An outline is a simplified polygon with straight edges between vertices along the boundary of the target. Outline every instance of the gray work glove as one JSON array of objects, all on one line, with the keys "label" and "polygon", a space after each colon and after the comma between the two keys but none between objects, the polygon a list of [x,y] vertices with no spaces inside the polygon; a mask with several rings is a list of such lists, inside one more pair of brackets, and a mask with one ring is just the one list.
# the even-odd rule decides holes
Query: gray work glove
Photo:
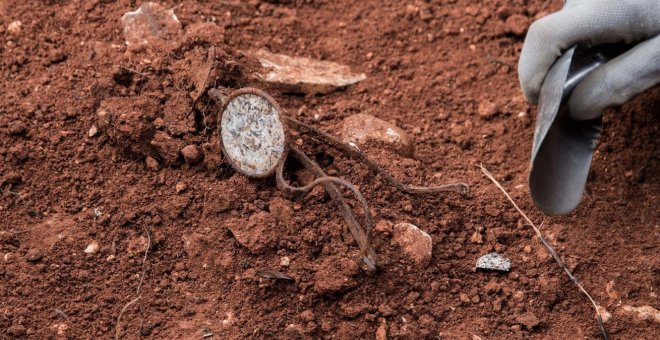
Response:
[{"label": "gray work glove", "polygon": [[576,44],[587,44],[593,46],[601,44],[623,42],[636,45],[630,50],[595,70],[576,87],[568,102],[570,114],[574,119],[585,120],[599,117],[606,107],[623,103],[660,82],[660,0],[569,0],[561,10],[536,21],[530,27],[523,46],[519,62],[519,78],[524,94],[530,102],[537,104],[540,90],[547,72],[558,57],[567,49]]}]

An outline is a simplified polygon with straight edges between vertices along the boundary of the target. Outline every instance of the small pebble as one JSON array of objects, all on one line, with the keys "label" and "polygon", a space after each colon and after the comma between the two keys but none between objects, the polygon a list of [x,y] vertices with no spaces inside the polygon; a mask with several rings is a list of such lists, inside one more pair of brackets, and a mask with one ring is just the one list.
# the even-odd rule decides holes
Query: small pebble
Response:
[{"label": "small pebble", "polygon": [[280,266],[282,266],[286,267],[290,265],[290,258],[287,256],[285,256],[280,259]]},{"label": "small pebble", "polygon": [[159,164],[157,160],[152,157],[148,156],[150,157],[146,157],[145,162],[148,169],[153,171],[157,171],[159,168]]},{"label": "small pebble", "polygon": [[403,254],[407,257],[419,268],[425,268],[430,263],[432,256],[432,237],[416,226],[409,223],[397,223],[393,228],[393,233],[392,244],[399,246]]},{"label": "small pebble", "polygon": [[374,231],[378,233],[389,234],[391,233],[393,228],[393,224],[391,221],[385,220],[380,220],[380,221],[376,223],[374,227]]},{"label": "small pebble", "polygon": [[185,183],[181,182],[180,182],[176,184],[175,189],[177,193],[180,193],[186,190],[187,189],[187,185]]},{"label": "small pebble", "polygon": [[464,303],[469,303],[470,301],[470,299],[468,295],[464,293],[460,293],[459,296],[459,300]]},{"label": "small pebble", "polygon": [[10,33],[16,35],[20,33],[22,29],[22,25],[21,21],[13,21],[8,25],[7,30]]},{"label": "small pebble", "polygon": [[93,254],[97,253],[99,249],[99,244],[95,241],[93,241],[85,248],[84,253],[89,254]]},{"label": "small pebble", "polygon": [[479,103],[478,109],[478,113],[480,117],[484,119],[488,119],[492,117],[498,113],[498,109],[496,104],[494,102],[488,101],[483,101]]},{"label": "small pebble", "polygon": [[497,253],[493,252],[483,256],[478,259],[476,265],[476,269],[488,270],[492,270],[508,272],[511,266],[509,259],[508,259]]},{"label": "small pebble", "polygon": [[383,319],[380,325],[377,329],[375,335],[375,339],[378,340],[386,340],[388,339],[387,332],[387,324],[385,319]]},{"label": "small pebble", "polygon": [[482,244],[483,242],[483,237],[481,233],[475,231],[472,235],[470,239],[471,242],[475,244]]},{"label": "small pebble", "polygon": [[599,305],[597,305],[597,309],[601,316],[603,323],[606,323],[611,319],[612,315],[603,307]]},{"label": "small pebble", "polygon": [[91,138],[95,137],[98,133],[98,127],[97,129],[96,125],[92,125],[89,130],[88,132],[88,136]]},{"label": "small pebble", "polygon": [[519,316],[516,319],[517,322],[522,325],[529,330],[530,330],[539,325],[540,321],[537,316],[530,312],[527,313]]},{"label": "small pebble", "polygon": [[32,248],[33,249],[29,249],[26,255],[26,259],[30,262],[36,262],[42,259],[44,257],[43,256],[39,250]]},{"label": "small pebble", "polygon": [[523,15],[518,14],[514,14],[507,18],[505,22],[505,28],[506,32],[511,33],[517,36],[523,36],[526,32],[530,22],[529,18]]},{"label": "small pebble", "polygon": [[185,162],[191,165],[194,165],[198,163],[202,160],[203,156],[203,154],[200,147],[199,146],[190,144],[192,145],[186,145],[186,146],[182,148],[181,153],[183,155]]}]

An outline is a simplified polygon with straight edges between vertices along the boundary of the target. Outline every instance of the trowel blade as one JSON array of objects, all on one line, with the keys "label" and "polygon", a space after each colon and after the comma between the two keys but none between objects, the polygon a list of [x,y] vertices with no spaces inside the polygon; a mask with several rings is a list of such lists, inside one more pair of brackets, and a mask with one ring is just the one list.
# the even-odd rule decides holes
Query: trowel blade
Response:
[{"label": "trowel blade", "polygon": [[545,213],[551,215],[564,215],[574,210],[580,202],[584,191],[594,151],[601,132],[602,122],[600,118],[587,121],[578,121],[571,118],[564,104],[575,86],[588,73],[595,68],[593,60],[582,58],[581,51],[573,47],[562,55],[549,71],[540,92],[538,113],[533,144],[529,182],[529,190],[534,203]]}]

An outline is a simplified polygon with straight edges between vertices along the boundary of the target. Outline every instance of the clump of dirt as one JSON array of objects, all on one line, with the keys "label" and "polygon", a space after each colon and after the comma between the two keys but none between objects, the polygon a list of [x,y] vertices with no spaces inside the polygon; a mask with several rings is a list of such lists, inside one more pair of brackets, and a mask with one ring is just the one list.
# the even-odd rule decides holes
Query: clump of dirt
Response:
[{"label": "clump of dirt", "polygon": [[[138,48],[126,46],[120,17],[141,5],[130,1],[9,1],[0,2],[0,220],[0,332],[7,337],[56,338],[114,337],[121,309],[121,334],[128,338],[147,336],[165,338],[214,336],[219,338],[272,337],[333,338],[555,338],[600,336],[590,304],[563,274],[516,213],[474,165],[483,162],[525,211],[536,211],[525,190],[535,108],[526,103],[518,87],[516,64],[526,25],[560,7],[563,2],[487,0],[477,6],[469,1],[284,1],[162,2],[180,21],[171,35]],[[615,338],[655,338],[660,326],[625,310],[656,305],[659,265],[657,253],[658,198],[660,188],[657,147],[660,91],[655,88],[626,105],[606,112],[604,136],[596,152],[584,202],[572,216],[545,219],[542,230],[572,271],[610,317],[605,326]],[[354,182],[369,201],[376,225],[371,244],[379,255],[379,272],[365,276],[352,259],[359,251],[331,199],[320,187],[304,197],[283,197],[273,179],[253,180],[235,172],[222,157],[217,131],[218,105],[207,89],[217,88],[221,96],[248,85],[269,92],[292,117],[338,136],[347,117],[367,113],[410,134],[415,152],[403,155],[376,143],[359,146],[368,156],[403,182],[414,185],[467,181],[471,195],[410,195],[390,187],[367,167],[324,144],[293,135],[292,141],[328,173]],[[242,51],[261,50],[335,62],[368,76],[361,82],[325,95],[294,95],[279,92],[256,76],[260,63]],[[393,224],[411,223],[431,237],[431,259],[426,266],[416,266],[392,237]],[[513,263],[509,274],[474,272],[475,260],[495,250]],[[292,184],[303,185],[313,176],[295,162],[289,163]]]}]

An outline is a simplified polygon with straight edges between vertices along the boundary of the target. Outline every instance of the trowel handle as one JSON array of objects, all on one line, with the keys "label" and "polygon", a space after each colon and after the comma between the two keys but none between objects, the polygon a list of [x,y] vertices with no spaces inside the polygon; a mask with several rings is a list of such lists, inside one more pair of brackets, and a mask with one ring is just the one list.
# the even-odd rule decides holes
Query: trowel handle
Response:
[{"label": "trowel handle", "polygon": [[595,69],[629,50],[633,46],[623,43],[606,44],[593,47],[585,45],[577,45],[569,72],[564,87],[564,96],[563,100],[567,99],[578,84],[583,80]]}]

